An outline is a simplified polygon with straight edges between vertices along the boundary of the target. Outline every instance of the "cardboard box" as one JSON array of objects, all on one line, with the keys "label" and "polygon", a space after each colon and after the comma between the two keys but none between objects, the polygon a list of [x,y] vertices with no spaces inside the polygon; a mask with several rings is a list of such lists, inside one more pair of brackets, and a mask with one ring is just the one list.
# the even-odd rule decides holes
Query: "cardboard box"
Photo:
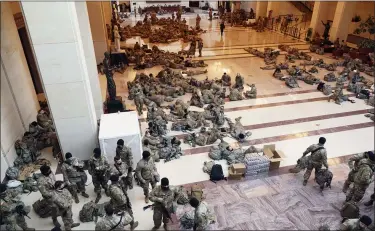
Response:
[{"label": "cardboard box", "polygon": [[280,167],[280,163],[285,157],[284,153],[282,151],[278,150],[275,149],[275,144],[270,144],[272,145],[264,145],[263,150],[263,154],[269,158],[270,160],[270,165],[269,170],[271,171],[279,168]]},{"label": "cardboard box", "polygon": [[246,168],[245,164],[241,163],[237,163],[239,164],[232,164],[232,166],[231,167],[233,172],[237,174],[245,174],[246,170]]},{"label": "cardboard box", "polygon": [[230,167],[228,171],[228,179],[233,180],[241,180],[243,176],[243,174],[238,173],[234,173],[231,167]]}]

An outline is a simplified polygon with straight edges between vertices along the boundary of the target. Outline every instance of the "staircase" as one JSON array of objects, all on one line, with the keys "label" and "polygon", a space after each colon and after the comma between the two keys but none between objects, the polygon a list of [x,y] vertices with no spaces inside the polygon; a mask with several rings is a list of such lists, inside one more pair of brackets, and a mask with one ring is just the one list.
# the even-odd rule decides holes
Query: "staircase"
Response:
[{"label": "staircase", "polygon": [[310,21],[311,19],[315,1],[290,1],[290,3],[294,5],[299,11],[305,15],[304,21]]}]

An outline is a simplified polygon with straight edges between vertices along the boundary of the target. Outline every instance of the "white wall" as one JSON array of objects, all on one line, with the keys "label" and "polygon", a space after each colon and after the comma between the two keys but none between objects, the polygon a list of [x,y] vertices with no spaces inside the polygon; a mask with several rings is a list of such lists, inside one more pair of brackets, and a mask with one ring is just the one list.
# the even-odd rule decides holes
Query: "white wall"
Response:
[{"label": "white wall", "polygon": [[[16,157],[14,146],[15,140],[22,138],[24,132],[28,129],[29,123],[36,120],[36,117],[39,106],[33,84],[17,29],[14,19],[12,7],[18,5],[7,2],[1,2],[1,76],[1,147],[1,151],[8,163],[12,165]],[[5,164],[2,157],[1,167]]]}]

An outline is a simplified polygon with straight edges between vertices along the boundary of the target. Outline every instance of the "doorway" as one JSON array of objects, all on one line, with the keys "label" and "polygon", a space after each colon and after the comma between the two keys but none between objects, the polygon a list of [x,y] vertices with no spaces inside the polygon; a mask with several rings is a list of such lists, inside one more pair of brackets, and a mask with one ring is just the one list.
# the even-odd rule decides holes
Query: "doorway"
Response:
[{"label": "doorway", "polygon": [[189,1],[189,7],[192,7],[199,8],[199,1]]}]

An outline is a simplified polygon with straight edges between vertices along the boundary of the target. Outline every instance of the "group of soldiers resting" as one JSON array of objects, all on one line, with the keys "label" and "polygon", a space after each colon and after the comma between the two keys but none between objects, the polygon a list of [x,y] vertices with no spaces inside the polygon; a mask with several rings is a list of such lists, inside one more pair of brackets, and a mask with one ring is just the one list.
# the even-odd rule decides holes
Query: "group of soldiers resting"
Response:
[{"label": "group of soldiers resting", "polygon": [[[127,54],[130,63],[135,63],[134,69],[138,70],[143,69],[150,68],[159,65],[170,68],[177,69],[187,70],[187,68],[207,67],[203,60],[198,61],[194,61],[189,58],[185,59],[183,55],[186,54],[188,58],[190,56],[194,56],[196,52],[196,40],[194,40],[188,51],[182,51],[177,53],[160,50],[155,44],[151,49],[146,48],[139,45],[137,41],[133,48],[126,48],[125,50]],[[197,38],[198,44],[199,57],[202,55],[203,41]],[[195,75],[190,71],[185,71],[189,75]]]},{"label": "group of soldiers resting", "polygon": [[[168,43],[176,41],[182,39],[186,42],[191,41],[196,36],[204,32],[200,27],[200,18],[197,14],[197,22],[195,28],[187,26],[185,18],[181,20],[181,13],[177,12],[177,16],[176,19],[173,12],[172,18],[157,18],[156,13],[152,12],[149,19],[149,15],[147,12],[143,21],[138,21],[134,27],[129,25],[122,28],[118,25],[122,41],[135,36],[139,36],[142,38],[149,38],[151,43]],[[152,26],[158,26],[157,28]]]},{"label": "group of soldiers resting", "polygon": [[[340,230],[367,230],[364,228],[368,226],[373,222],[367,215],[360,216],[358,204],[364,196],[367,189],[372,182],[375,169],[375,156],[373,151],[369,151],[355,155],[349,159],[348,163],[350,170],[342,190],[346,195],[346,199],[340,211],[343,219],[341,223],[342,223]],[[323,136],[319,140],[318,144],[314,144],[308,147],[301,158],[297,161],[297,165],[293,168],[289,170],[292,173],[297,173],[305,169],[306,169],[303,179],[303,185],[306,185],[314,168],[315,170],[315,181],[319,184],[321,194],[326,186],[330,188],[333,175],[329,168],[327,160],[327,152],[324,146],[326,140]],[[363,204],[366,206],[372,206],[375,200],[374,192],[370,198],[371,199]],[[361,226],[360,222],[366,225],[365,226]]]},{"label": "group of soldiers resting", "polygon": [[17,157],[14,162],[14,166],[20,169],[25,166],[34,162],[35,162],[40,155],[40,150],[41,150],[47,147],[53,147],[53,153],[55,158],[59,158],[58,157],[60,150],[55,131],[52,121],[48,114],[48,111],[42,110],[38,111],[37,120],[29,124],[29,131],[24,133],[23,138],[15,142],[15,146]]},{"label": "group of soldiers resting", "polygon": [[[157,230],[164,222],[164,229],[168,231],[168,224],[171,218],[170,214],[175,212],[175,204],[179,197],[180,190],[173,186],[169,186],[169,181],[166,177],[161,179],[161,185],[156,186],[156,183],[160,181],[160,177],[155,166],[154,159],[151,153],[151,149],[147,149],[149,139],[145,136],[144,143],[145,147],[142,154],[142,158],[137,164],[135,170],[133,168],[133,156],[131,148],[127,147],[122,139],[118,140],[114,162],[112,167],[108,162],[106,157],[102,155],[101,151],[98,147],[93,150],[93,154],[88,163],[88,171],[92,178],[94,190],[97,195],[95,203],[100,202],[102,189],[110,199],[109,203],[105,203],[105,216],[100,219],[96,224],[95,230],[123,230],[125,226],[130,225],[130,230],[134,230],[138,226],[138,222],[134,220],[132,208],[127,191],[133,189],[133,172],[135,172],[135,177],[136,181],[143,189],[146,203],[152,202],[154,226],[153,230]],[[49,166],[43,164],[40,168],[41,174],[37,181],[37,186],[43,198],[51,211],[50,212],[55,229],[61,227],[56,217],[61,216],[65,230],[69,230],[81,224],[73,221],[72,203],[74,198],[75,203],[79,203],[78,193],[87,199],[89,196],[86,192],[86,186],[87,176],[84,170],[84,163],[70,153],[65,153],[65,160],[62,165],[63,181],[56,181],[55,176]],[[24,230],[36,230],[28,227],[25,219],[30,211],[30,206],[26,206],[19,198],[13,194],[10,188],[5,184],[0,184],[1,211],[1,224],[6,226],[6,230],[15,231],[17,225]],[[192,197],[190,200],[191,207],[195,208],[195,225],[204,230],[210,224],[205,219],[207,209],[205,204]],[[169,141],[173,143],[179,142],[175,139]],[[149,189],[150,184],[152,188],[151,193]],[[111,184],[107,184],[110,179]]]},{"label": "group of soldiers resting", "polygon": [[[251,53],[265,59],[266,67],[260,67],[264,70],[275,70],[273,76],[279,80],[283,80],[288,87],[295,88],[300,87],[297,80],[301,80],[308,84],[318,84],[318,90],[322,91],[325,95],[329,95],[328,101],[333,100],[335,103],[340,104],[345,101],[355,102],[350,100],[348,96],[343,94],[344,82],[349,81],[347,88],[347,90],[354,93],[357,98],[367,100],[370,105],[373,104],[373,96],[374,92],[373,85],[373,81],[367,79],[360,75],[360,71],[369,72],[373,67],[369,68],[367,64],[362,64],[362,61],[358,59],[351,59],[348,55],[344,55],[344,60],[328,64],[321,59],[312,60],[312,57],[304,52],[299,52],[298,48],[292,48],[288,46],[279,45],[280,50],[289,52],[286,56],[286,62],[278,64],[276,64],[276,57],[268,54],[272,54],[272,49],[268,49],[268,51],[263,52],[250,48],[244,49]],[[332,95],[332,87],[328,84],[313,76],[313,73],[317,73],[320,71],[316,68],[324,68],[331,72],[324,76],[324,81],[329,82],[336,82],[336,87]],[[296,60],[304,60],[301,64],[304,68],[294,65],[290,68],[288,63],[294,63]],[[335,76],[334,71],[340,66],[345,68],[340,72],[338,77]],[[286,70],[289,76],[284,76],[281,70]],[[306,66],[312,66],[308,71]],[[374,54],[370,54],[370,57],[374,58]],[[368,117],[373,118],[371,114]],[[268,65],[272,63],[274,65]]]}]

